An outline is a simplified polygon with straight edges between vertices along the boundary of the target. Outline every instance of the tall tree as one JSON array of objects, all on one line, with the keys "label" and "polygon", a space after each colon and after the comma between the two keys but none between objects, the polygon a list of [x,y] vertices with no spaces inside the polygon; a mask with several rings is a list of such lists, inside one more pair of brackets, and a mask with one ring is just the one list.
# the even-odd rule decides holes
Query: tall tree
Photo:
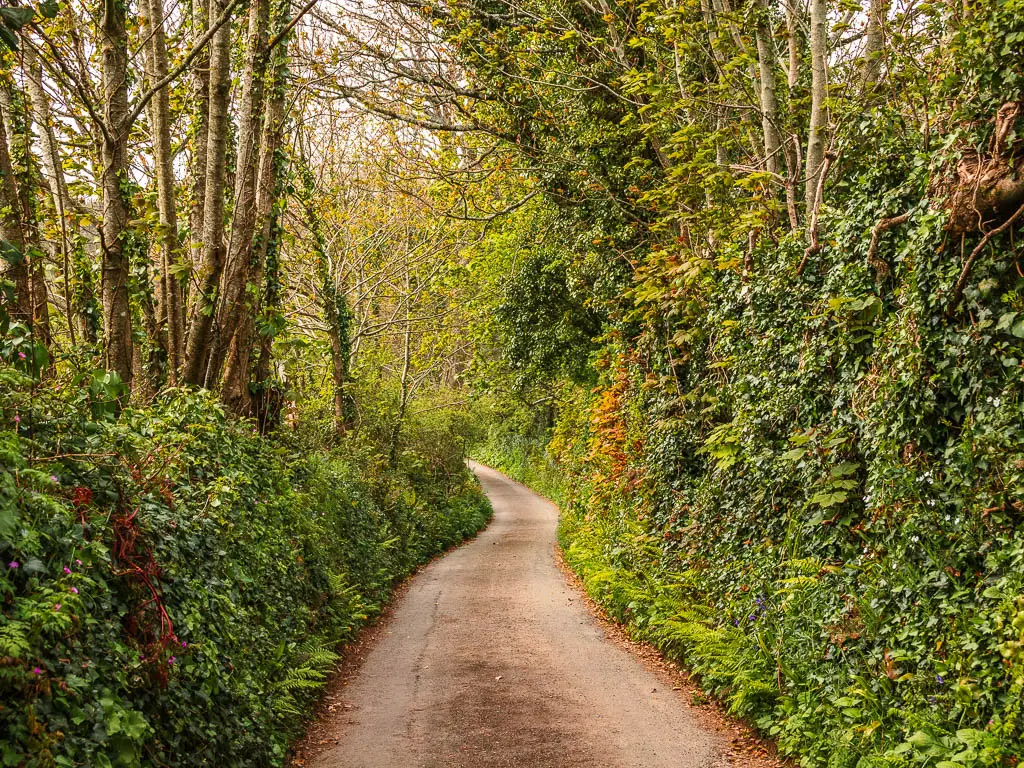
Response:
[{"label": "tall tree", "polygon": [[127,388],[131,386],[133,353],[132,324],[128,285],[130,252],[128,245],[130,210],[127,188],[129,181],[128,146],[130,127],[128,101],[128,40],[124,2],[120,0],[100,0],[100,18],[104,116],[99,129],[101,135],[101,161],[102,219],[101,226],[103,331],[104,355],[107,367],[117,373]]},{"label": "tall tree", "polygon": [[[183,355],[184,324],[182,314],[182,297],[177,274],[178,268],[177,261],[183,255],[177,221],[177,206],[171,140],[170,94],[168,88],[161,88],[154,94],[150,103],[150,127],[157,187],[157,203],[160,227],[158,240],[160,257],[157,263],[159,282],[157,294],[159,315],[165,329],[166,337],[168,375],[171,385],[176,384]],[[147,65],[147,78],[152,85],[161,81],[168,75],[168,60],[164,22],[164,9],[162,0],[146,0],[142,27]]]},{"label": "tall tree", "polygon": [[[189,384],[207,385],[211,352],[210,343],[216,305],[218,285],[223,268],[225,251],[224,190],[226,177],[229,122],[229,106],[231,85],[230,50],[232,24],[228,21],[215,31],[211,40],[209,62],[209,91],[206,147],[198,150],[205,152],[206,179],[204,183],[203,220],[201,260],[196,266],[196,293],[191,310],[182,379]],[[216,19],[229,8],[228,0],[209,0],[209,29],[213,28]]]}]

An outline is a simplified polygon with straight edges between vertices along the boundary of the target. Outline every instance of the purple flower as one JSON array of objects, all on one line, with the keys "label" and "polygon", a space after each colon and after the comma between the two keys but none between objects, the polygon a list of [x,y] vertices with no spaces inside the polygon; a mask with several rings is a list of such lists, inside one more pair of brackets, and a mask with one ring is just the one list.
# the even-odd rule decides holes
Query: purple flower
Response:
[{"label": "purple flower", "polygon": [[64,574],[70,574],[72,573],[69,567],[65,566],[62,570],[66,573]]},{"label": "purple flower", "polygon": [[75,587],[71,587],[70,590],[70,592],[76,595],[79,594],[79,590]]},{"label": "purple flower", "polygon": [[8,567],[12,569],[16,569],[20,567],[20,564],[16,561],[12,561],[8,563]]},{"label": "purple flower", "polygon": [[35,667],[33,670],[33,674],[38,675],[39,675],[43,674],[43,670],[39,667]]}]

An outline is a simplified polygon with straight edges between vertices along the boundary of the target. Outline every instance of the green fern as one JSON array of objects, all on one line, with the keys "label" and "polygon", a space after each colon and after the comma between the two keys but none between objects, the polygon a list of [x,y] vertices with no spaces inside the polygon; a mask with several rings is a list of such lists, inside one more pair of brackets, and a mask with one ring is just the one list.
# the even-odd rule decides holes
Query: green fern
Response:
[{"label": "green fern", "polygon": [[304,713],[302,701],[309,698],[324,686],[328,678],[328,672],[340,658],[337,653],[314,639],[306,642],[296,649],[294,661],[296,665],[287,671],[284,678],[272,684],[271,691],[276,694],[274,704],[275,711],[281,716],[301,717]]}]

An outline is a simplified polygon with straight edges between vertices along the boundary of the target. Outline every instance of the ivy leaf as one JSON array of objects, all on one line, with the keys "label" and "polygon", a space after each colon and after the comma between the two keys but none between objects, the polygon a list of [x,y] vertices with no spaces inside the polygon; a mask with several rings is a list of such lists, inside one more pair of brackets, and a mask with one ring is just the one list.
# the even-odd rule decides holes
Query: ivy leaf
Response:
[{"label": "ivy leaf", "polygon": [[0,19],[7,28],[13,31],[17,31],[27,24],[31,22],[34,16],[34,10],[30,7],[9,7],[7,8],[0,8]]},{"label": "ivy leaf", "polygon": [[834,492],[821,492],[814,495],[809,500],[811,504],[815,504],[823,508],[827,508],[843,502],[848,498],[848,494],[844,491],[838,491]]},{"label": "ivy leaf", "polygon": [[[0,239],[0,257],[12,265],[20,264],[24,259],[24,255],[20,249],[8,240],[4,239]],[[3,31],[7,31],[5,27],[0,26],[0,37],[7,38],[3,35]]]}]

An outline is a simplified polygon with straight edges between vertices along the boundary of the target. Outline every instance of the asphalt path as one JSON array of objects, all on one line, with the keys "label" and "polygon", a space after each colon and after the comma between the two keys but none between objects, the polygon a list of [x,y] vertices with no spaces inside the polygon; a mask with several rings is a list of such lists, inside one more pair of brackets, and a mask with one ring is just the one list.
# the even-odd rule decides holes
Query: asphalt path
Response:
[{"label": "asphalt path", "polygon": [[682,697],[620,644],[614,643],[567,581],[554,560],[558,509],[525,487],[482,465],[471,464],[496,512],[493,521],[476,539],[430,564],[416,576],[344,693],[345,705],[328,725],[336,745],[313,761],[315,768],[432,768],[441,766],[546,768],[580,766],[691,768],[719,765],[727,745],[721,735],[702,726]]}]

